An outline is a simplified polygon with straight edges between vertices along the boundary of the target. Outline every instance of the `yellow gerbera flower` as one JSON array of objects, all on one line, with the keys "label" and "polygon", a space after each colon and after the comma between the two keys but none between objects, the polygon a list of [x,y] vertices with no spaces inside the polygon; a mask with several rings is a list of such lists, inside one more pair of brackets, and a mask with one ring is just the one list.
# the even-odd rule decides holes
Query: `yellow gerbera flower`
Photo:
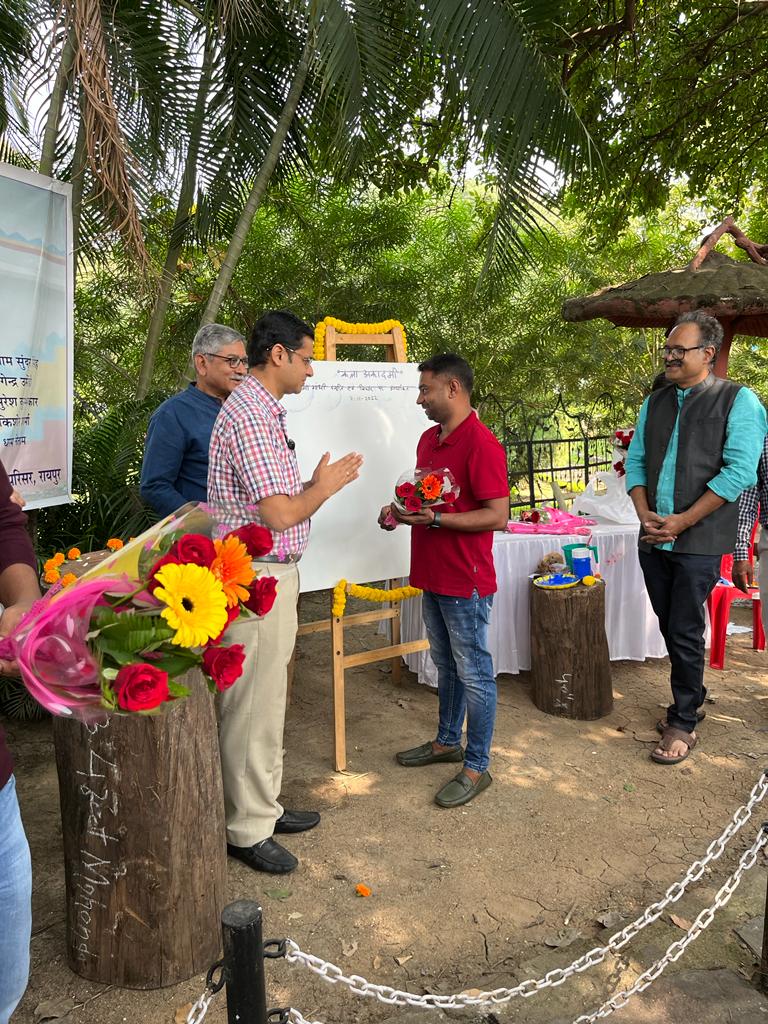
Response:
[{"label": "yellow gerbera flower", "polygon": [[211,639],[219,635],[227,623],[227,600],[221,583],[206,567],[193,564],[176,564],[170,563],[160,568],[155,577],[160,586],[155,589],[154,596],[168,606],[160,614],[176,632],[171,642],[182,647],[201,646]]},{"label": "yellow gerbera flower", "polygon": [[216,555],[209,569],[221,584],[229,607],[233,607],[240,601],[247,601],[250,595],[248,588],[253,581],[256,575],[252,567],[252,562],[245,545],[237,536],[214,540]]}]

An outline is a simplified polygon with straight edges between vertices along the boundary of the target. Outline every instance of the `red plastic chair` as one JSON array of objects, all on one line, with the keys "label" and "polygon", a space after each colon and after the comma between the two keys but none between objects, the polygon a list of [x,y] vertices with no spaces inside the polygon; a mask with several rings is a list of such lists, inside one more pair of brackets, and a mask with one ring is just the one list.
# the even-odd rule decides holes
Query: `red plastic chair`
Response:
[{"label": "red plastic chair", "polygon": [[[706,602],[710,619],[710,667],[721,670],[724,668],[726,636],[731,604],[734,600],[745,597],[744,592],[732,585],[733,555],[724,555],[721,562],[721,579],[729,581],[730,585],[719,581]],[[752,602],[753,627],[752,632],[754,650],[763,651],[766,646],[765,636],[762,623],[761,604],[758,587],[753,585],[749,589],[748,595]],[[757,525],[756,521],[750,541],[748,558],[751,566],[753,563],[753,547]],[[768,565],[761,566],[762,571],[768,572]]]}]

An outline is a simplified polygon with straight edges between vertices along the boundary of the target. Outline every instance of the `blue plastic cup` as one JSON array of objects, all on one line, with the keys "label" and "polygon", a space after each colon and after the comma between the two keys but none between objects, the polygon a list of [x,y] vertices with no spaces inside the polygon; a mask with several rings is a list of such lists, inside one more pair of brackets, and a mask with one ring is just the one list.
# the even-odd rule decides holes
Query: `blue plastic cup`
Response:
[{"label": "blue plastic cup", "polygon": [[591,551],[586,547],[575,549],[572,553],[572,562],[574,574],[580,578],[587,576],[592,574],[592,568]]}]

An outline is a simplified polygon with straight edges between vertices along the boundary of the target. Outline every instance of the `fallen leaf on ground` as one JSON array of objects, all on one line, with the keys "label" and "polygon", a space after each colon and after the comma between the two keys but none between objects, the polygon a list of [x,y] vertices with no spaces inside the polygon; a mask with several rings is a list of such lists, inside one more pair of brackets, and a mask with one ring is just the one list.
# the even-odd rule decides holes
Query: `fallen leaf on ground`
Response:
[{"label": "fallen leaf on ground", "polygon": [[406,955],[398,956],[394,957],[395,961],[399,966],[403,965],[412,959],[413,959],[413,954],[408,954]]},{"label": "fallen leaf on ground", "polygon": [[372,961],[372,965],[375,970],[379,970],[382,965],[382,959],[379,955],[375,955]]},{"label": "fallen leaf on ground", "polygon": [[635,792],[636,788],[636,786],[632,783],[625,783],[623,787],[624,791],[629,792]]},{"label": "fallen leaf on ground", "polygon": [[174,1020],[174,1024],[186,1024],[188,1016],[194,1004],[190,1002],[178,1007],[175,1012]]},{"label": "fallen leaf on ground", "polygon": [[358,942],[353,940],[353,941],[348,943],[342,940],[342,955],[345,957],[350,957],[354,955],[358,948]]},{"label": "fallen leaf on ground", "polygon": [[692,923],[686,919],[674,914],[670,914],[669,917],[670,921],[680,929],[688,931],[692,927]]},{"label": "fallen leaf on ground", "polygon": [[623,922],[624,918],[618,911],[608,911],[596,917],[596,920],[598,924],[607,929],[613,929]]},{"label": "fallen leaf on ground", "polygon": [[271,899],[280,900],[287,900],[291,895],[291,890],[282,888],[275,888],[273,889],[264,890],[264,894]]},{"label": "fallen leaf on ground", "polygon": [[570,945],[581,937],[581,932],[573,928],[564,928],[556,933],[544,937],[542,941],[551,948],[564,948]]},{"label": "fallen leaf on ground", "polygon": [[75,1000],[70,996],[63,996],[52,999],[43,1001],[36,1006],[33,1012],[35,1024],[41,1024],[45,1021],[55,1020],[59,1020],[67,1016],[73,1009],[75,1005]]},{"label": "fallen leaf on ground", "polygon": [[287,919],[290,921],[301,919],[304,915],[302,913],[294,911],[294,912],[289,913]]}]

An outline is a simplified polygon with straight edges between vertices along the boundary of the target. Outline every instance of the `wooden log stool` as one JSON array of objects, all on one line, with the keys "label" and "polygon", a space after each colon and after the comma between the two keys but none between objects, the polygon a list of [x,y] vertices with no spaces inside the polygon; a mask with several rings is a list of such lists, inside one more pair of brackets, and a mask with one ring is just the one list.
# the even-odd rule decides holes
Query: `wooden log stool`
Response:
[{"label": "wooden log stool", "polygon": [[609,714],[613,706],[612,684],[607,639],[605,631],[605,586],[601,582],[589,587],[580,585],[560,590],[537,587],[532,582],[530,607],[531,631],[532,697],[535,706],[546,713],[571,719],[594,720]]},{"label": "wooden log stool", "polygon": [[74,972],[90,980],[128,988],[149,989],[173,985],[205,971],[220,954],[220,915],[226,900],[226,853],[222,782],[213,698],[196,670],[182,679],[193,692],[158,715],[112,716],[104,721],[88,724],[61,718],[54,719],[54,738],[60,790],[66,885],[66,939],[68,964]]}]

